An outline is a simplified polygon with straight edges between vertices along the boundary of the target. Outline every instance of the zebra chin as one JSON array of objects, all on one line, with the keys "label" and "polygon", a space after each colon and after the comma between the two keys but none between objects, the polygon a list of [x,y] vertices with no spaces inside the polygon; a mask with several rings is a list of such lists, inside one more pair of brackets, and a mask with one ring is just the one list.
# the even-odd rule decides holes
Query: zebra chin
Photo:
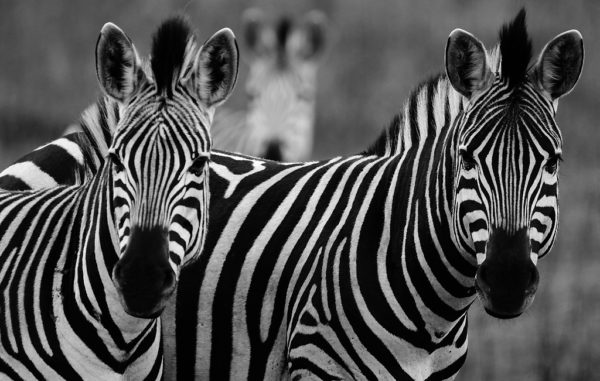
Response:
[{"label": "zebra chin", "polygon": [[142,294],[132,293],[130,294],[118,289],[121,303],[126,313],[134,317],[147,319],[151,319],[159,317],[166,306],[168,300],[173,292],[170,292],[162,298],[153,298],[141,293]]},{"label": "zebra chin", "polygon": [[140,318],[154,318],[160,315],[176,288],[177,278],[169,262],[169,241],[166,229],[160,228],[144,230],[133,228],[126,251],[115,265],[112,272],[112,279],[124,310],[132,316]]},{"label": "zebra chin", "polygon": [[502,229],[493,229],[488,242],[484,261],[480,264],[476,274],[476,289],[484,308],[489,315],[501,319],[510,319],[520,316],[533,302],[539,281],[539,273],[535,264],[531,258],[531,243],[526,229],[521,229],[514,233],[508,233]]}]

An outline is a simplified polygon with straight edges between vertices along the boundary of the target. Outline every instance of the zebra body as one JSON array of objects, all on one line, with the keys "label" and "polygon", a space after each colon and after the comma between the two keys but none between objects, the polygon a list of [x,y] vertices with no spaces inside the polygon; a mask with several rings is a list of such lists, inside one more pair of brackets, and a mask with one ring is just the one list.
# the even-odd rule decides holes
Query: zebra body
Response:
[{"label": "zebra body", "polygon": [[324,31],[326,19],[322,12],[312,11],[294,24],[289,18],[282,18],[272,25],[266,22],[261,12],[256,9],[249,9],[244,16],[244,32],[246,45],[248,52],[249,70],[246,88],[248,99],[247,111],[239,111],[222,109],[217,112],[213,126],[213,133],[215,148],[280,161],[296,161],[309,160],[312,153],[315,112],[315,103],[319,57],[323,47]]},{"label": "zebra body", "polygon": [[[98,171],[99,163],[94,163],[95,155],[86,155],[87,151],[79,147],[90,145],[84,134],[72,133],[50,143],[41,146],[22,158],[0,173],[4,189],[17,190],[24,190],[50,188],[60,185],[78,185]],[[32,175],[24,179],[21,173],[28,173]],[[78,171],[73,171],[73,168],[78,168]],[[29,181],[23,184],[23,180]]]},{"label": "zebra body", "polygon": [[[178,377],[246,379],[251,378],[279,379],[289,372],[292,378],[310,376],[323,379],[404,379],[449,378],[459,369],[465,358],[467,346],[467,309],[476,296],[474,287],[475,259],[455,248],[444,207],[448,201],[444,190],[453,188],[453,177],[435,169],[454,146],[445,144],[456,132],[451,126],[463,109],[461,98],[443,77],[422,87],[413,99],[425,100],[409,109],[402,128],[419,128],[417,136],[405,140],[400,154],[363,155],[295,165],[280,165],[248,159],[217,151],[213,155],[210,195],[230,201],[225,205],[211,203],[211,226],[202,259],[183,270],[178,290],[176,316],[176,364],[166,363],[167,372],[176,367]],[[434,125],[409,125],[408,121],[433,111],[434,105],[442,110]],[[170,332],[163,337],[168,349],[173,336]],[[196,274],[205,274],[200,282]]]},{"label": "zebra body", "polygon": [[210,226],[202,255],[181,272],[175,303],[166,307],[164,328],[165,378],[264,379],[453,379],[464,361],[467,349],[467,310],[477,295],[490,315],[503,318],[516,317],[530,305],[537,286],[536,260],[551,250],[558,222],[557,173],[562,142],[554,118],[558,98],[573,89],[583,65],[583,46],[580,34],[574,30],[557,36],[543,50],[535,65],[528,69],[528,39],[522,13],[501,32],[500,48],[488,54],[479,40],[459,29],[450,34],[446,54],[447,73],[424,83],[411,96],[402,112],[371,148],[360,155],[321,162],[281,164],[218,151],[212,154],[210,181]]},{"label": "zebra body", "polygon": [[[36,186],[49,189],[33,191],[0,191],[0,378],[21,379],[161,379],[163,367],[160,314],[175,287],[181,266],[195,259],[203,244],[207,227],[208,187],[206,175],[211,144],[208,128],[215,106],[226,99],[236,81],[237,51],[233,34],[224,28],[199,48],[187,24],[178,17],[164,22],[154,36],[152,58],[144,68],[130,39],[115,25],[108,23],[103,27],[96,48],[98,81],[109,98],[123,106],[109,145],[101,146],[98,135],[90,134],[90,138],[103,148],[107,157],[96,156],[99,151],[81,150],[78,144],[91,144],[86,137],[63,138],[36,151],[31,155],[45,159],[56,155],[75,159],[61,164],[85,170],[72,176],[45,176],[46,182],[16,181],[15,173],[24,169],[38,177],[41,167],[26,166],[28,161],[18,162],[4,177],[15,187]],[[89,180],[75,186],[49,187],[53,181],[80,182],[85,176]],[[47,168],[61,168],[57,161]]]}]

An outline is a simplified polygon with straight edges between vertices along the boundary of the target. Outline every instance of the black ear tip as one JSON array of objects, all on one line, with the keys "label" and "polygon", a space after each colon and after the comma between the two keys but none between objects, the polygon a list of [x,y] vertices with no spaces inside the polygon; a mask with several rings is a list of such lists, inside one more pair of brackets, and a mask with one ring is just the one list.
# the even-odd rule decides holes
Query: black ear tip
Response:
[{"label": "black ear tip", "polygon": [[446,45],[446,54],[448,54],[452,47],[456,47],[460,49],[467,49],[476,39],[472,34],[464,30],[457,28],[452,31],[449,35]]},{"label": "black ear tip", "polygon": [[475,37],[470,33],[462,29],[458,28],[455,28],[449,35],[449,40],[459,40],[471,38]]},{"label": "black ear tip", "polygon": [[238,49],[237,41],[234,32],[229,28],[223,28],[217,32],[208,40],[212,45],[227,49],[232,56],[232,58],[237,60],[239,54]]},{"label": "black ear tip", "polygon": [[226,28],[221,29],[219,32],[216,33],[220,33],[224,36],[223,37],[229,40],[235,41],[236,38],[234,33],[231,29],[226,27]]},{"label": "black ear tip", "polygon": [[121,39],[126,38],[124,32],[116,25],[110,22],[106,22],[103,26],[98,37],[96,50],[98,51],[106,48],[108,43],[112,43]]},{"label": "black ear tip", "polygon": [[106,22],[101,29],[100,33],[103,35],[108,35],[116,33],[123,34],[123,32],[118,26],[111,22]]},{"label": "black ear tip", "polygon": [[230,46],[236,44],[236,38],[234,32],[229,28],[223,28],[214,34],[209,38],[205,44],[214,44],[220,46]]},{"label": "black ear tip", "polygon": [[570,40],[574,43],[578,43],[582,45],[583,47],[583,36],[578,30],[574,29],[565,32],[560,35],[564,37],[564,38],[568,38]]}]

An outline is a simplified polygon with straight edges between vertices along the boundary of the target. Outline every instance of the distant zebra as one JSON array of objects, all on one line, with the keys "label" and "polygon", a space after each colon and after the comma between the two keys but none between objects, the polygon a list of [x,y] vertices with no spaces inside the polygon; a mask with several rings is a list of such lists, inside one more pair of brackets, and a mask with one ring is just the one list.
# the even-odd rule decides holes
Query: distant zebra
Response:
[{"label": "distant zebra", "polygon": [[567,31],[550,41],[530,68],[531,45],[525,26],[525,15],[523,11],[500,32],[500,46],[488,54],[480,41],[462,29],[451,32],[446,49],[446,74],[425,82],[411,95],[402,112],[369,150],[359,155],[315,163],[283,165],[213,150],[210,168],[210,226],[202,256],[181,272],[175,305],[170,304],[162,315],[171,323],[164,335],[166,378],[261,379],[453,379],[465,360],[467,349],[467,310],[478,294],[487,312],[502,319],[520,315],[531,303],[538,285],[537,259],[550,251],[555,237],[558,219],[558,168],[563,143],[555,119],[558,98],[573,90],[583,66],[583,41],[578,31]]},{"label": "distant zebra", "polygon": [[[150,63],[142,63],[130,39],[114,24],[108,23],[102,28],[96,47],[96,65],[99,82],[107,96],[124,106],[105,160],[84,185],[25,192],[0,192],[0,378],[57,380],[160,379],[163,371],[160,314],[176,286],[181,267],[195,259],[202,248],[207,229],[208,193],[208,165],[211,147],[209,128],[215,106],[225,100],[234,85],[237,72],[237,49],[232,31],[224,28],[199,48],[187,24],[177,17],[162,24],[155,35]],[[37,151],[40,155],[65,152],[80,159],[65,164],[77,166],[83,160],[93,156],[95,152],[76,153],[76,144],[84,141],[64,139]],[[67,151],[55,151],[60,146]]]},{"label": "distant zebra", "polygon": [[213,127],[214,148],[280,161],[298,161],[310,159],[312,153],[315,115],[315,103],[319,58],[324,47],[326,17],[321,11],[312,11],[296,23],[285,17],[270,25],[258,9],[250,9],[244,15],[244,34],[250,67],[246,87],[248,99],[247,110],[235,112],[227,109],[217,111]]}]

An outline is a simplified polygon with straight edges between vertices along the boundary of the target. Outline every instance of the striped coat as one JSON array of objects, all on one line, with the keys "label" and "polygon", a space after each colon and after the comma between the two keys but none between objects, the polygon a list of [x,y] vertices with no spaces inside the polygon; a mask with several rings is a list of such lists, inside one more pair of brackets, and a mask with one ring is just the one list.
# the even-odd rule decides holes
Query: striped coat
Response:
[{"label": "striped coat", "polygon": [[167,378],[262,379],[453,379],[464,361],[467,348],[467,310],[478,295],[489,314],[503,318],[516,317],[530,305],[538,283],[537,259],[550,251],[557,227],[557,176],[562,142],[554,118],[558,99],[573,89],[583,65],[583,44],[578,31],[565,32],[548,43],[533,66],[528,65],[530,46],[522,13],[502,30],[499,49],[488,53],[481,42],[468,33],[457,29],[450,35],[446,52],[446,74],[425,82],[411,96],[402,112],[369,150],[359,155],[313,163],[280,164],[217,151],[212,154],[210,224],[204,250],[197,262],[182,271],[175,301],[164,312],[165,369]]}]

